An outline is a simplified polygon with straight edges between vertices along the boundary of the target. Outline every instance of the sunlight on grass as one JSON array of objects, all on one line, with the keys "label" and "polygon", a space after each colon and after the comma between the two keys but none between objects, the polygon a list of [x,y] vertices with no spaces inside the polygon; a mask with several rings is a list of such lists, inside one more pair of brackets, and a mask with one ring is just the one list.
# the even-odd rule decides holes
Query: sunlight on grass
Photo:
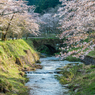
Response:
[{"label": "sunlight on grass", "polygon": [[[27,39],[26,43],[24,40],[21,39],[17,40],[11,41],[13,40],[2,42],[4,41],[0,41],[0,65],[1,63],[0,68],[0,90],[2,91],[4,90],[8,93],[5,95],[28,95],[28,90],[26,86],[25,88],[25,83],[27,80],[28,79],[24,76],[24,72],[21,70],[24,68],[30,68],[30,65],[25,63],[21,66],[16,64],[15,62],[17,57],[19,58],[21,56],[26,56],[26,59],[27,57],[26,55],[28,54],[24,51],[29,49],[30,53],[28,56],[29,58],[30,56],[31,62],[35,63],[34,61],[38,60],[38,56],[36,50],[35,52],[34,47],[33,49],[31,43],[33,42],[29,40],[29,43]],[[31,44],[31,48],[30,46]],[[1,92],[0,94],[1,95]]]}]

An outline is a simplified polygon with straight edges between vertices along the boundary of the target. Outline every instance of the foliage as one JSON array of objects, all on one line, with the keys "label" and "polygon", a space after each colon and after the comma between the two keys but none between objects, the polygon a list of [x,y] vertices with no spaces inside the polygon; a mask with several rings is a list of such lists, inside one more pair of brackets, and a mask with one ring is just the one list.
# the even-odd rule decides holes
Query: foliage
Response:
[{"label": "foliage", "polygon": [[[64,30],[63,35],[62,33],[62,37],[64,35],[69,36],[69,35],[73,37],[75,37],[77,34],[80,38],[80,35],[82,38],[82,34],[84,34],[83,36],[85,35],[86,37],[85,33],[88,33],[88,31],[94,30],[94,23],[95,21],[94,16],[95,10],[94,12],[95,8],[94,7],[95,1],[91,1],[85,0],[86,1],[76,0],[71,1],[65,0],[59,0],[63,2],[61,3],[66,6],[61,6],[58,11],[59,11],[59,12],[58,16],[59,14],[61,18],[60,22],[61,20],[62,26],[62,30]],[[93,12],[91,11],[92,9],[93,11]],[[63,15],[62,13],[63,11]],[[87,15],[88,14],[90,15]]]},{"label": "foliage", "polygon": [[95,50],[94,50],[90,52],[89,51],[88,56],[90,56],[95,58]]},{"label": "foliage", "polygon": [[[53,12],[57,9],[51,9],[51,12],[46,13],[42,15],[41,16],[40,18],[42,22],[40,25],[40,32],[45,35],[45,33],[47,37],[49,34],[53,34],[53,33],[56,34],[55,37],[58,33],[58,36],[61,32],[60,29],[57,28],[60,26],[59,22],[59,18],[57,17],[52,16],[55,14]],[[52,35],[52,36],[53,36],[54,35]]]},{"label": "foliage", "polygon": [[95,69],[95,65],[91,65],[92,70],[94,67]]},{"label": "foliage", "polygon": [[73,56],[71,57],[75,57],[78,58],[83,59],[85,55],[90,55],[88,54],[92,55],[91,54],[90,52],[92,52],[93,54],[92,54],[94,57],[94,53],[93,52],[94,50],[95,45],[92,40],[92,38],[91,40],[88,36],[86,39],[82,40],[79,42],[78,42],[71,44],[67,44],[70,42],[67,40],[63,43],[67,45],[63,47],[63,46],[60,48],[61,52],[62,53],[60,53],[62,58],[65,58],[71,55]]},{"label": "foliage", "polygon": [[[45,53],[50,55],[55,53],[55,51],[53,52],[54,48],[55,48],[57,43],[62,42],[62,40],[60,40],[59,38],[55,38],[55,37],[53,38],[53,37],[44,38],[44,37],[42,37],[40,38],[39,36],[38,38],[30,38],[29,40],[31,40],[33,43],[34,46],[38,52]],[[50,45],[49,47],[47,45]],[[54,47],[54,48],[51,48],[51,47]],[[50,47],[50,48],[49,48]]]},{"label": "foliage", "polygon": [[1,0],[0,3],[1,1],[0,6],[0,31],[2,35],[2,40],[6,40],[7,35],[8,36],[10,37],[11,36],[14,40],[14,37],[19,38],[20,38],[24,35],[26,34],[26,38],[30,32],[31,33],[38,35],[37,34],[39,30],[39,26],[37,22],[36,18],[38,15],[39,14],[34,14],[34,7],[32,6],[27,6],[25,2],[23,1],[11,1],[13,0],[9,1],[8,0],[4,1],[6,0]]},{"label": "foliage", "polygon": [[66,60],[73,62],[75,62],[78,61],[76,62],[80,61],[80,59],[75,57],[71,57],[73,56],[71,55],[67,57],[66,56]]},{"label": "foliage", "polygon": [[56,5],[60,4],[59,0],[26,0],[30,2],[27,4],[32,5],[36,5],[37,7],[35,11],[35,12],[40,13],[41,13],[45,10],[52,7],[54,8]]},{"label": "foliage", "polygon": [[[95,12],[95,6],[94,8],[95,2],[95,1],[83,0],[84,1],[80,0],[59,0],[63,3],[61,4],[63,5],[59,6],[58,10],[55,14],[54,16],[57,17],[59,17],[59,23],[62,25],[58,28],[61,29],[63,31],[60,36],[60,38],[62,38],[66,37],[67,39],[64,43],[68,44],[66,48],[62,47],[62,50],[66,50],[66,49],[68,50],[72,48],[73,47],[77,49],[77,48],[81,48],[77,50],[76,50],[66,53],[61,53],[61,55],[63,58],[68,56],[75,52],[75,53],[79,53],[75,55],[74,56],[78,58],[79,57],[82,55],[87,55],[90,51],[94,50],[95,42],[93,38],[92,40],[92,36],[94,39],[95,24],[95,20],[94,16]],[[86,51],[85,53],[83,52]],[[87,52],[86,50],[87,48]],[[91,11],[92,10],[94,11]]]},{"label": "foliage", "polygon": [[49,48],[44,45],[42,45],[38,47],[37,50],[39,52],[47,54],[50,54],[50,50],[48,49]]}]

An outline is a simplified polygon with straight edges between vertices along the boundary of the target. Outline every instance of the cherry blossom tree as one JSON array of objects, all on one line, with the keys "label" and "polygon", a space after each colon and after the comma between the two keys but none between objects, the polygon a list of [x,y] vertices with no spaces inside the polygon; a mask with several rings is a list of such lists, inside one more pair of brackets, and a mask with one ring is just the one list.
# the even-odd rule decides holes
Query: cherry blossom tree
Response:
[{"label": "cherry blossom tree", "polygon": [[59,17],[54,17],[55,11],[54,13],[55,9],[51,8],[53,9],[49,9],[51,10],[40,16],[40,18],[42,23],[40,24],[41,28],[40,31],[45,32],[43,33],[49,34],[53,33],[56,34],[60,34],[61,30],[60,32],[60,29],[57,28],[60,26],[59,21]]},{"label": "cherry blossom tree", "polygon": [[60,22],[62,25],[61,29],[64,31],[62,35],[60,36],[64,35],[68,35],[67,36],[71,34],[74,34],[71,36],[75,36],[77,34],[84,33],[82,34],[87,33],[88,30],[89,32],[89,29],[95,30],[95,14],[94,16],[95,12],[95,1],[91,0],[68,0],[70,1],[66,0],[59,0],[62,1],[62,7],[60,7],[58,11],[59,11],[59,14],[58,14],[61,19],[60,18]]},{"label": "cherry blossom tree", "polygon": [[[93,36],[92,30],[94,33],[95,29],[95,0],[59,0],[63,3],[62,4],[59,8],[57,14],[56,12],[55,16],[59,16],[61,27],[58,27],[63,31],[62,34],[61,33],[60,38],[67,37],[68,40],[64,42],[67,43],[67,47],[66,48],[62,48],[63,50],[67,49],[67,50],[71,48],[72,47],[82,46],[83,48],[79,51],[81,51],[80,55],[78,57],[82,54],[84,49],[85,49],[91,45],[92,47],[92,50],[94,45],[92,46],[91,43],[93,44],[92,41],[87,44],[88,43],[84,44],[84,42],[81,46],[81,40],[83,40],[87,38],[90,34],[91,32]],[[62,53],[60,54],[64,56],[69,55],[73,53],[77,51],[72,51],[74,52],[69,52],[67,55],[66,53],[64,54]],[[77,43],[79,45],[74,45]],[[90,49],[88,51],[91,51],[91,47]],[[79,52],[78,50],[77,52]],[[90,52],[86,52],[88,53]]]},{"label": "cherry blossom tree", "polygon": [[[39,33],[39,25],[37,17],[37,14],[33,13],[35,14],[29,15],[29,14],[25,16],[22,15],[20,21],[21,22],[23,23],[20,23],[21,28],[22,26],[21,31],[22,29],[21,35],[23,35],[21,36],[26,35],[26,40],[28,38],[29,34],[36,35],[40,34]],[[24,21],[22,20],[25,19]]]},{"label": "cherry blossom tree", "polygon": [[[9,0],[4,0],[0,1],[0,28],[2,35],[2,40],[6,40],[6,37],[8,33],[12,35],[13,37],[15,33],[16,35],[20,34],[24,34],[21,32],[25,32],[28,33],[26,32],[35,33],[33,32],[37,33],[34,31],[38,31],[39,26],[36,22],[35,18],[32,18],[34,13],[33,14],[34,10],[34,6],[27,6],[26,2],[25,2],[21,0],[17,1]],[[31,12],[32,13],[29,13],[29,9]],[[26,29],[23,31],[21,30]]]}]

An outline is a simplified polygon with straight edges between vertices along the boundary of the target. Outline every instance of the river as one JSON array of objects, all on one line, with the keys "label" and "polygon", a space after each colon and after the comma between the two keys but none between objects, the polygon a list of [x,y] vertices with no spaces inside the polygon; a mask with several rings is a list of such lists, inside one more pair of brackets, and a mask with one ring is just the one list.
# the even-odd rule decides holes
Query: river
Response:
[{"label": "river", "polygon": [[26,82],[26,87],[27,85],[30,89],[29,95],[70,95],[66,92],[68,92],[68,89],[61,85],[57,79],[55,79],[55,75],[57,75],[56,71],[57,73],[57,70],[56,69],[60,67],[65,66],[67,64],[71,63],[73,62],[65,61],[59,61],[59,58],[52,57],[48,57],[46,58],[42,58],[40,59],[41,63],[41,64],[43,67],[43,69],[38,69],[35,71],[33,71],[27,72],[27,77],[29,78],[29,82],[27,84]]}]

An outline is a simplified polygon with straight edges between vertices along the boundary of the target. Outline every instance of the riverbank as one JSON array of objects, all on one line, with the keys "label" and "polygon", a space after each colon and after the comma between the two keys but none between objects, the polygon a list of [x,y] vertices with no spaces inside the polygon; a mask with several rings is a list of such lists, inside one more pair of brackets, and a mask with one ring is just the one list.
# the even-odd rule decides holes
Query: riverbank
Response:
[{"label": "riverbank", "polygon": [[95,93],[95,66],[93,65],[87,65],[75,63],[73,64],[69,64],[66,66],[62,68],[58,68],[62,70],[61,71],[62,76],[56,76],[56,77],[60,82],[63,86],[69,88],[69,91],[70,95],[94,95]]},{"label": "riverbank", "polygon": [[39,57],[37,53],[34,49],[32,45],[32,41],[30,44],[30,41],[26,40],[18,39],[20,40],[16,40],[12,41],[13,40],[2,42],[4,41],[0,41],[0,95],[28,95],[28,90],[26,86],[25,87],[25,83],[29,80],[25,77],[24,71],[35,70],[36,68],[35,62],[39,62]]}]

